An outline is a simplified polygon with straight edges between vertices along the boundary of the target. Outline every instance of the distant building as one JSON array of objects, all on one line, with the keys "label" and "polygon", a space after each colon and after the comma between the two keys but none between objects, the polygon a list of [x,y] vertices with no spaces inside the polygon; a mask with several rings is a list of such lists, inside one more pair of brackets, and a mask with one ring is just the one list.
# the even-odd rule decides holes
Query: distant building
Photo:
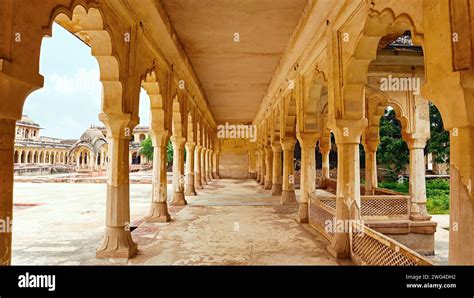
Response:
[{"label": "distant building", "polygon": [[[75,171],[79,172],[100,171],[105,170],[108,162],[108,146],[105,127],[92,126],[83,133],[79,139],[72,139],[72,140],[48,137],[40,135],[41,126],[29,117],[24,115],[21,120],[16,122],[16,133],[14,157],[15,167],[15,173],[38,172],[37,168],[48,169],[53,167],[58,168],[64,168],[63,171]],[[142,126],[134,128],[130,144],[130,165],[140,165],[149,164],[149,162],[144,156],[139,153],[140,143],[148,137],[149,133],[148,127]]]}]

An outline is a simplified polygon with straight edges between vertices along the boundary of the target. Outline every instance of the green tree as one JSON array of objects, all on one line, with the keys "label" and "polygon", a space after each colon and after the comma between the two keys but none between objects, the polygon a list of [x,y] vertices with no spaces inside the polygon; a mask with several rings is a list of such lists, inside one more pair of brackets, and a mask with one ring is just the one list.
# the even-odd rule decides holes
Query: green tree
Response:
[{"label": "green tree", "polygon": [[[138,151],[150,160],[153,160],[154,150],[151,138],[149,137],[140,143],[140,151]],[[167,165],[168,169],[172,164],[173,160],[173,148],[172,143],[173,142],[169,141],[166,148],[167,161]]]},{"label": "green tree", "polygon": [[149,160],[153,160],[154,150],[151,138],[149,137],[142,141],[140,145],[140,151],[139,149],[140,154],[142,154]]},{"label": "green tree", "polygon": [[432,153],[434,158],[434,162],[439,163],[449,163],[450,150],[449,137],[449,132],[444,129],[444,127],[440,112],[435,105],[430,102],[429,104],[430,120],[430,125],[431,135],[427,145],[427,152]]},{"label": "green tree", "polygon": [[380,124],[380,144],[378,148],[377,155],[378,162],[383,165],[389,172],[390,178],[395,179],[400,174],[404,172],[409,162],[409,153],[407,145],[402,139],[400,122],[396,118],[395,110],[388,108],[385,113],[385,115],[381,117]]},{"label": "green tree", "polygon": [[173,146],[171,141],[168,141],[167,148],[167,165],[169,168],[172,164],[173,160]]}]

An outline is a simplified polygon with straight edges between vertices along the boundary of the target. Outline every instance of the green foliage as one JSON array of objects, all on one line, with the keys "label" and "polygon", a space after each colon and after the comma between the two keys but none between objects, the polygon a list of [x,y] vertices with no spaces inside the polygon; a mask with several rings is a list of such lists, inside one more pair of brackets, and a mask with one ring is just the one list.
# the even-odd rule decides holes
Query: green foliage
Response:
[{"label": "green foliage", "polygon": [[171,141],[168,141],[167,148],[166,153],[167,151],[167,166],[170,167],[173,161],[173,146]]},{"label": "green foliage", "polygon": [[[449,181],[445,179],[433,179],[426,182],[427,206],[428,213],[433,214],[449,214],[449,204],[450,188]],[[409,187],[407,182],[400,184],[398,182],[390,181],[383,181],[385,182],[380,182],[378,186],[381,188],[385,188],[400,192],[405,194],[409,194]]]},{"label": "green foliage", "polygon": [[149,136],[148,138],[141,142],[139,152],[144,155],[147,159],[152,160],[153,160],[154,150],[151,138]]},{"label": "green foliage", "polygon": [[427,180],[427,209],[430,214],[449,214],[449,205],[450,187],[449,180],[441,179]]},{"label": "green foliage", "polygon": [[434,158],[434,162],[439,163],[449,163],[450,150],[449,137],[449,132],[443,129],[444,127],[440,112],[433,103],[429,103],[430,119],[430,125],[431,135],[427,145],[427,149],[428,153],[432,153]]},{"label": "green foliage", "polygon": [[[148,138],[141,142],[140,149],[140,153],[147,157],[149,160],[153,160],[154,150],[151,138],[149,136]],[[167,159],[167,167],[171,167],[173,160],[173,148],[172,143],[170,140],[167,145],[166,151]]]},{"label": "green foliage", "polygon": [[409,192],[409,185],[407,182],[401,183],[396,182],[398,181],[384,181],[378,183],[378,187],[393,190],[404,194],[408,194]]},{"label": "green foliage", "polygon": [[404,172],[409,162],[409,153],[408,148],[401,135],[401,124],[396,118],[395,111],[392,109],[387,109],[385,114],[380,121],[380,143],[377,154],[377,158],[379,163],[385,166],[385,167],[389,172],[389,177],[393,180],[400,174]]}]

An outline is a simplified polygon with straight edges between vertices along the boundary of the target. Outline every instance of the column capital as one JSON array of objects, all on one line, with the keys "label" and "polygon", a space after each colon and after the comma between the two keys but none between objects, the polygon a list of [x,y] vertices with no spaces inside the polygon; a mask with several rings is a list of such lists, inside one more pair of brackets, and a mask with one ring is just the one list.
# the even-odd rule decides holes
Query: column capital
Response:
[{"label": "column capital", "polygon": [[[23,108],[27,96],[44,85],[43,78],[40,74],[35,72],[34,76],[30,75],[25,75],[22,70],[17,74],[21,76],[12,76],[7,69],[17,65],[6,60],[0,59],[0,68],[2,68],[0,79],[0,98],[9,99],[0,101],[0,119],[20,120],[22,116]],[[30,79],[30,82],[26,81]]]},{"label": "column capital", "polygon": [[272,152],[272,146],[266,146],[264,149],[265,153],[268,154],[272,154],[273,150]]},{"label": "column capital", "polygon": [[331,146],[327,146],[321,145],[321,141],[319,144],[319,149],[322,154],[328,154],[331,150]]},{"label": "column capital", "polygon": [[103,122],[107,130],[107,137],[118,139],[130,139],[134,128],[138,123],[136,120],[132,120],[132,115],[127,113],[117,113],[113,114],[101,113],[99,115],[99,121]]},{"label": "column capital", "polygon": [[366,140],[362,142],[363,147],[365,152],[376,152],[380,143],[380,140],[370,140],[368,141]]},{"label": "column capital", "polygon": [[296,139],[294,138],[285,138],[280,141],[282,148],[283,151],[290,150],[294,150],[294,147],[296,143]]},{"label": "column capital", "polygon": [[185,145],[186,150],[191,150],[191,151],[196,147],[196,143],[194,142],[186,142]]},{"label": "column capital", "polygon": [[424,136],[420,137],[413,134],[402,134],[402,136],[405,141],[406,142],[409,149],[424,149],[428,140],[428,138]]},{"label": "column capital", "polygon": [[298,132],[297,134],[297,138],[300,143],[301,147],[305,146],[303,147],[315,148],[318,140],[321,136],[321,134],[320,133],[308,132]]},{"label": "column capital", "polygon": [[167,145],[167,141],[169,137],[169,131],[167,130],[162,131],[158,132],[151,130],[150,131],[150,136],[152,141],[153,147],[166,147]]},{"label": "column capital", "polygon": [[282,147],[281,143],[277,142],[276,142],[274,143],[273,143],[271,147],[273,152],[280,152],[282,151]]},{"label": "column capital", "polygon": [[182,149],[186,141],[187,140],[183,137],[172,136],[170,139],[173,145],[173,146],[177,146],[177,148],[181,148]]},{"label": "column capital", "polygon": [[334,119],[331,121],[331,127],[334,133],[336,141],[336,144],[359,144],[360,142],[361,136],[365,129],[368,125],[368,120],[364,118],[365,119],[359,119],[355,120],[351,119]]}]

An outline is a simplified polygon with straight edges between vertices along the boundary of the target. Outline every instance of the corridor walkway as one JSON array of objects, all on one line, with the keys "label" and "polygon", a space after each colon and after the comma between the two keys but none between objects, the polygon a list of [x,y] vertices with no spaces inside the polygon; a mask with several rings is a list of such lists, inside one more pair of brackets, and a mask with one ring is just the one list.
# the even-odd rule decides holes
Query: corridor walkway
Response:
[{"label": "corridor walkway", "polygon": [[254,180],[229,180],[223,179],[212,183],[196,197],[188,197],[188,206],[174,209],[173,222],[162,224],[143,224],[132,234],[140,247],[137,257],[131,260],[130,264],[162,265],[166,264],[185,265],[281,265],[299,264],[304,265],[327,265],[348,264],[348,261],[337,261],[326,252],[327,242],[322,236],[316,233],[307,225],[299,225],[295,222],[297,206],[280,206],[278,197],[272,197],[268,191],[263,191]]},{"label": "corridor walkway", "polygon": [[[230,180],[222,179],[211,183],[195,197],[187,197],[188,205],[184,207],[169,207],[173,220],[168,223],[145,223],[143,218],[147,215],[151,193],[151,184],[131,184],[131,210],[132,226],[139,226],[131,234],[139,246],[139,252],[135,258],[128,261],[123,259],[95,259],[95,250],[100,244],[105,218],[105,196],[106,188],[104,184],[65,184],[15,183],[15,229],[13,245],[13,265],[84,265],[97,264],[101,265],[120,264],[177,265],[187,264],[196,265],[253,265],[282,264],[327,265],[350,264],[350,261],[337,261],[328,254],[325,248],[327,244],[326,240],[307,225],[299,225],[295,221],[297,206],[280,206],[278,197],[271,197],[268,191],[263,191],[254,180]],[[168,185],[168,196],[171,197],[172,186]]]}]

